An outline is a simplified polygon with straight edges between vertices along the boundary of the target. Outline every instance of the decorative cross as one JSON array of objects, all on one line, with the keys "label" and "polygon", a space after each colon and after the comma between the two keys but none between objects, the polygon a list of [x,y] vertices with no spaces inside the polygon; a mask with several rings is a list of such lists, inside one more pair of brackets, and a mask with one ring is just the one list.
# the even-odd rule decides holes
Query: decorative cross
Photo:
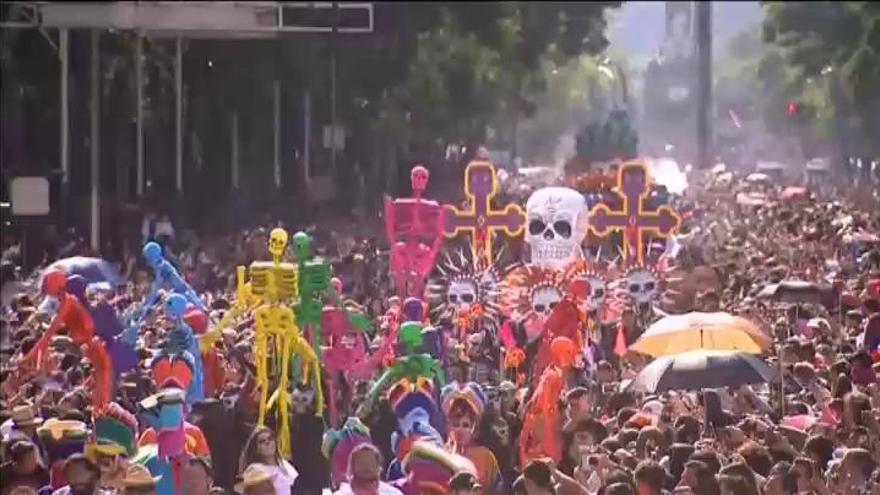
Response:
[{"label": "decorative cross", "polygon": [[643,201],[650,193],[647,168],[642,162],[629,162],[620,167],[618,177],[617,193],[623,201],[623,209],[614,211],[604,204],[598,204],[591,210],[590,227],[594,234],[601,237],[607,236],[610,231],[624,231],[626,239],[624,243],[624,259],[629,262],[635,250],[635,258],[639,265],[644,264],[643,233],[650,232],[661,238],[666,238],[679,228],[681,221],[680,216],[668,206],[661,206],[655,211],[644,211]]},{"label": "decorative cross", "polygon": [[511,237],[522,234],[526,221],[525,211],[519,205],[512,203],[507,205],[501,210],[493,210],[490,204],[498,189],[498,181],[494,165],[487,161],[471,161],[465,171],[464,191],[470,202],[469,210],[461,210],[452,205],[444,205],[447,211],[444,235],[449,239],[464,232],[469,233],[477,256],[484,256],[490,266],[493,260],[492,241],[493,235],[497,232],[502,232]]}]

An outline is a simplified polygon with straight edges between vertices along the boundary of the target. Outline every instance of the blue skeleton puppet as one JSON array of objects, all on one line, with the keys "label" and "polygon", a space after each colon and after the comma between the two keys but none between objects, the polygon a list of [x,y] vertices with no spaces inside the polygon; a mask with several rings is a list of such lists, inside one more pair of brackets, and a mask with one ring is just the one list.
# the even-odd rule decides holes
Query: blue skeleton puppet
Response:
[{"label": "blue skeleton puppet", "polygon": [[179,494],[183,466],[189,455],[200,455],[198,438],[204,438],[201,433],[193,437],[198,428],[185,422],[186,413],[192,403],[204,398],[201,363],[198,340],[183,319],[187,301],[181,294],[171,294],[165,302],[165,312],[175,321],[175,327],[168,333],[166,342],[161,351],[150,363],[160,392],[141,402],[142,411],[141,416],[153,431],[152,440],[144,445],[144,434],[141,439],[142,448],[135,462],[147,466],[153,475],[162,475],[156,491],[161,495]]},{"label": "blue skeleton puppet", "polygon": [[209,310],[193,288],[189,285],[172,264],[163,257],[161,246],[154,242],[149,242],[143,246],[142,253],[146,261],[154,269],[155,279],[150,291],[143,304],[134,313],[129,321],[130,325],[126,332],[126,339],[132,339],[131,333],[135,333],[151,310],[155,307],[160,297],[159,290],[162,289],[182,295],[187,303],[191,304],[208,315]]},{"label": "blue skeleton puppet", "polygon": [[202,362],[198,338],[194,334],[192,328],[185,322],[183,317],[186,309],[186,300],[181,294],[172,294],[167,299],[165,305],[166,314],[174,321],[175,326],[167,335],[167,342],[154,361],[155,363],[164,358],[170,361],[177,359],[184,359],[191,363],[193,371],[192,379],[186,392],[187,403],[191,405],[195,402],[204,399],[203,375]]}]

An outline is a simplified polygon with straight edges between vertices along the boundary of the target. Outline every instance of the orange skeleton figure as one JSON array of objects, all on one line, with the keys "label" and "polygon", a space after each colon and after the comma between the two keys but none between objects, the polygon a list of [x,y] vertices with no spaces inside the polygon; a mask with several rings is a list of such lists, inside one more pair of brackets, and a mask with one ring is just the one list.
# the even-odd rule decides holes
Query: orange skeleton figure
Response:
[{"label": "orange skeleton figure", "polygon": [[532,397],[525,407],[525,416],[520,441],[520,457],[521,465],[526,465],[528,460],[550,456],[557,464],[562,457],[561,433],[562,421],[558,405],[558,401],[563,392],[566,381],[566,373],[575,363],[576,348],[574,343],[566,337],[557,337],[551,342],[552,364],[542,374]]},{"label": "orange skeleton figure", "polygon": [[542,339],[532,370],[532,376],[541,376],[546,368],[551,365],[553,354],[552,345],[557,337],[563,337],[571,340],[577,353],[584,349],[582,330],[586,324],[586,315],[581,311],[570,297],[566,297],[555,306],[545,324],[545,328]]},{"label": "orange skeleton figure", "polygon": [[59,302],[58,310],[49,327],[38,342],[23,359],[22,366],[27,367],[35,363],[40,367],[45,366],[48,355],[48,348],[52,338],[62,326],[66,328],[68,336],[78,345],[85,345],[85,355],[92,363],[94,370],[93,405],[96,409],[104,406],[110,401],[112,390],[112,366],[111,359],[100,337],[96,336],[94,323],[88,311],[74,295],[68,292],[66,274],[58,269],[45,274],[44,283],[46,293],[57,298]]}]

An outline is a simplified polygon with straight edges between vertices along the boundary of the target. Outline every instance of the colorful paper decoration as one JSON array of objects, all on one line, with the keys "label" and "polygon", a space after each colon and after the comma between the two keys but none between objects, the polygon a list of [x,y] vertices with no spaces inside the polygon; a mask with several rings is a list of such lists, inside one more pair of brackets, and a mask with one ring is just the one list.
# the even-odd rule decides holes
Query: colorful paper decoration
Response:
[{"label": "colorful paper decoration", "polygon": [[612,231],[624,231],[626,239],[623,246],[624,256],[628,262],[634,257],[639,266],[644,264],[644,232],[649,232],[660,238],[666,238],[675,232],[681,224],[681,217],[669,206],[661,206],[654,211],[645,211],[643,202],[650,193],[648,173],[646,166],[640,161],[624,163],[619,170],[616,194],[623,200],[623,210],[611,210],[606,204],[598,204],[591,210],[590,229],[596,236],[605,237]]},{"label": "colorful paper decoration", "polygon": [[498,190],[498,181],[495,166],[487,161],[471,161],[465,170],[464,193],[470,201],[469,209],[462,210],[452,205],[444,205],[447,211],[444,235],[448,238],[452,238],[462,233],[468,233],[471,237],[471,245],[474,246],[476,257],[483,257],[488,265],[493,261],[492,238],[495,233],[502,232],[511,237],[522,234],[526,221],[525,211],[517,204],[509,204],[500,210],[493,209],[490,203]]}]

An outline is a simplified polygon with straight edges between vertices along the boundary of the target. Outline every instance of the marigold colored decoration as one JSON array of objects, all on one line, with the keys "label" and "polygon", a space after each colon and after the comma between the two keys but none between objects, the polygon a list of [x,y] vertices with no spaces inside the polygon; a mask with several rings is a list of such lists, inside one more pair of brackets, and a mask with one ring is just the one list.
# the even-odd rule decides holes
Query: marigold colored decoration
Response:
[{"label": "marigold colored decoration", "polygon": [[469,209],[463,210],[451,205],[445,205],[446,212],[445,237],[452,238],[463,233],[469,234],[477,257],[484,257],[489,266],[493,261],[492,239],[496,233],[502,232],[511,237],[519,236],[523,231],[526,221],[526,215],[521,206],[512,203],[499,210],[492,209],[491,202],[498,190],[498,181],[495,166],[487,161],[474,161],[469,163],[465,171],[464,191],[470,202]]},{"label": "marigold colored decoration", "polygon": [[665,238],[673,234],[681,224],[681,218],[671,207],[662,206],[653,211],[645,211],[643,203],[650,193],[649,175],[646,166],[641,162],[628,162],[619,169],[617,191],[623,202],[623,208],[619,210],[611,210],[606,204],[598,204],[591,211],[590,228],[592,232],[601,237],[607,236],[611,231],[623,231],[626,238],[623,244],[624,256],[626,260],[635,259],[638,264],[644,264],[644,233],[649,232],[658,237]]}]

